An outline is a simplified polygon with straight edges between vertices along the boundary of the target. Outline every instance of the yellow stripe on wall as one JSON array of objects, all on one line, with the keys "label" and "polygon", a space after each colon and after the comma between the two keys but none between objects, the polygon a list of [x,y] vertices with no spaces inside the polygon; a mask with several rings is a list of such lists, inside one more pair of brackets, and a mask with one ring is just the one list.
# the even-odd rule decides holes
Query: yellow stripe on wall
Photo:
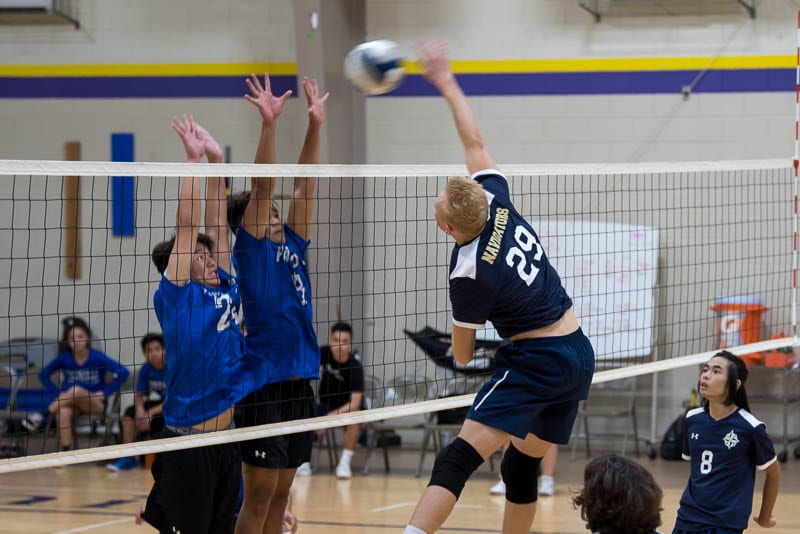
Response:
[{"label": "yellow stripe on wall", "polygon": [[266,72],[275,75],[295,75],[297,71],[296,64],[292,62],[254,62],[252,63],[175,63],[153,64],[92,64],[0,65],[0,76],[11,77],[114,77],[137,76],[222,76],[245,75],[252,73],[262,75]]},{"label": "yellow stripe on wall", "polygon": [[[486,60],[454,60],[452,64],[454,72],[467,74],[514,73],[540,72],[544,73],[575,72],[669,71],[674,70],[794,68],[797,60],[795,55],[774,55],[770,56],[681,57],[644,57],[640,58],[554,59]],[[261,75],[265,72],[275,75],[297,75],[297,65],[293,62],[254,62],[250,63],[174,63],[152,64],[79,64],[15,65],[0,65],[0,76],[9,77],[113,77],[136,76],[233,76],[254,73]],[[405,61],[407,73],[414,74],[422,73],[413,61]]]},{"label": "yellow stripe on wall", "polygon": [[[796,55],[767,56],[688,57],[610,58],[586,59],[542,59],[520,60],[453,60],[452,66],[455,73],[513,73],[536,72],[603,72],[689,70],[703,70],[709,68],[724,70],[731,69],[795,68],[796,64]],[[420,70],[413,61],[406,61],[407,72],[419,75]]]}]

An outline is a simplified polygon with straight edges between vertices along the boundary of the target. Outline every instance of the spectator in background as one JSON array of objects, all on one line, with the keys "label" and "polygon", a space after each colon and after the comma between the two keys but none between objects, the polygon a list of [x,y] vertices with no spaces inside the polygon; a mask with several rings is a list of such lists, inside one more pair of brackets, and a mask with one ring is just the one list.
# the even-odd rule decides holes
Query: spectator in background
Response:
[{"label": "spectator in background", "polygon": [[[166,362],[163,335],[156,333],[149,333],[142,337],[140,344],[146,361],[139,371],[135,388],[134,405],[127,408],[122,420],[122,431],[123,443],[128,443],[151,436],[157,436],[163,430],[164,424],[162,413],[162,406],[166,390],[164,372]],[[138,462],[134,456],[120,458],[106,466],[109,470],[116,471],[131,469],[138,467]]]},{"label": "spectator in background", "polygon": [[[364,374],[358,353],[352,350],[352,326],[345,322],[338,322],[331,327],[329,345],[321,346],[321,379],[319,387],[319,416],[355,412],[363,409]],[[350,464],[359,436],[361,427],[359,424],[344,426],[343,449],[336,471],[336,477],[342,479],[350,479],[352,475]],[[303,463],[298,470],[298,475],[306,476],[311,474],[309,463]]]},{"label": "spectator in background", "polygon": [[[39,378],[45,389],[55,397],[48,407],[49,413],[56,416],[59,433],[60,451],[69,450],[73,447],[72,424],[73,415],[84,413],[102,414],[105,410],[108,397],[119,389],[127,379],[130,373],[128,369],[102,352],[91,347],[92,334],[87,322],[74,316],[63,319],[63,333],[57,357],[45,366],[39,374]],[[64,375],[60,389],[51,379],[52,374],[59,371]],[[112,373],[113,379],[107,383],[107,373]]]},{"label": "spectator in background", "polygon": [[595,458],[587,464],[584,474],[584,484],[579,493],[573,499],[573,507],[581,509],[581,518],[586,522],[586,527],[596,534],[658,534],[656,529],[661,523],[662,491],[650,473],[639,464],[617,455],[611,454]]}]

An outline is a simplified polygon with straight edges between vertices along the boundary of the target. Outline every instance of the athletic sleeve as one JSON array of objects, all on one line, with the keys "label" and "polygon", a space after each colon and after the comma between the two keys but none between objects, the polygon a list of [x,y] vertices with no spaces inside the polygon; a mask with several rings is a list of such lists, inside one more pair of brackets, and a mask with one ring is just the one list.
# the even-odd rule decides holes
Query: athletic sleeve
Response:
[{"label": "athletic sleeve", "polygon": [[271,255],[263,253],[260,249],[268,245],[264,242],[269,239],[264,237],[264,240],[259,240],[240,226],[236,236],[236,240],[233,247],[233,253],[232,257],[239,284],[251,284],[256,282],[266,280],[264,274],[267,268],[265,264],[267,257]]},{"label": "athletic sleeve", "polygon": [[311,242],[304,239],[291,228],[288,224],[284,224],[284,232],[287,243],[291,242],[296,248],[299,252],[301,257],[305,259],[306,251],[310,243]]},{"label": "athletic sleeve", "polygon": [[364,377],[363,368],[359,362],[355,361],[355,365],[353,367],[350,371],[350,378],[351,392],[364,392]]},{"label": "athletic sleeve", "polygon": [[98,351],[98,355],[102,356],[104,364],[103,368],[112,373],[113,379],[103,386],[102,390],[106,398],[107,398],[113,393],[120,389],[130,375],[130,371],[123,365],[103,353]]},{"label": "athletic sleeve", "polygon": [[149,389],[150,371],[152,369],[149,364],[144,364],[139,371],[135,387],[135,393],[147,393]]},{"label": "athletic sleeve", "polygon": [[681,437],[682,445],[682,459],[687,461],[691,461],[691,454],[689,446],[689,426],[688,421],[684,417],[684,430]]},{"label": "athletic sleeve", "polygon": [[768,435],[765,424],[759,424],[754,430],[753,436],[754,444],[754,458],[755,464],[758,470],[764,470],[777,460],[777,458],[772,441]]},{"label": "athletic sleeve", "polygon": [[485,190],[505,203],[510,203],[510,195],[508,182],[505,176],[495,169],[488,169],[479,171],[472,175],[472,179],[478,182]]},{"label": "athletic sleeve", "polygon": [[59,353],[57,357],[49,362],[40,372],[38,376],[39,379],[47,393],[54,396],[58,394],[59,389],[52,380],[51,375],[62,368],[62,359],[65,353]]},{"label": "athletic sleeve", "polygon": [[450,281],[450,296],[453,313],[453,323],[458,326],[476,330],[484,328],[494,305],[496,294],[490,287],[479,281],[469,278],[455,278]]}]

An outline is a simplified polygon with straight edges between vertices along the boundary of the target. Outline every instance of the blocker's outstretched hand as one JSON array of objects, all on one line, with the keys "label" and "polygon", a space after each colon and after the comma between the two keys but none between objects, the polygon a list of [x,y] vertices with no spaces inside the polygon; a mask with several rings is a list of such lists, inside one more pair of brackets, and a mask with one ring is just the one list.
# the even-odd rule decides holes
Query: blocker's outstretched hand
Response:
[{"label": "blocker's outstretched hand", "polygon": [[272,94],[269,75],[265,73],[263,87],[258,77],[253,74],[246,81],[250,94],[244,95],[245,99],[257,107],[264,122],[273,125],[282,112],[285,101],[291,96],[292,91],[288,90],[278,98]]},{"label": "blocker's outstretched hand", "polygon": [[173,116],[171,120],[171,126],[179,136],[183,144],[188,162],[199,162],[205,151],[206,142],[201,130],[203,129],[197,124],[192,116],[183,115],[182,120],[178,119]]},{"label": "blocker's outstretched hand", "polygon": [[317,79],[310,79],[306,76],[303,77],[303,87],[306,97],[308,108],[309,121],[313,124],[321,125],[325,119],[325,104],[330,94],[328,91],[321,98]]}]

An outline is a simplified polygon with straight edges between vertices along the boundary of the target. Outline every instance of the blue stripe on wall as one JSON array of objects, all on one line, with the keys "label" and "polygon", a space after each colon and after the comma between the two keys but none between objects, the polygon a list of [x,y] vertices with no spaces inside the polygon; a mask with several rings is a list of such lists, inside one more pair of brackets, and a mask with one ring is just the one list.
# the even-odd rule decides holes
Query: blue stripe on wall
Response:
[{"label": "blue stripe on wall", "polygon": [[[241,98],[247,91],[244,74],[235,76],[177,76],[161,77],[155,76],[107,77],[0,77],[0,98]],[[288,90],[293,90],[293,96],[297,96],[297,78],[292,75],[277,75],[270,78],[273,93],[279,95]]]},{"label": "blue stripe on wall", "polygon": [[[712,70],[702,73],[696,70],[594,72],[486,73],[457,75],[466,94],[472,96],[644,94],[677,94],[699,76],[699,81],[693,89],[694,93],[735,92],[778,92],[795,90],[795,69],[767,68],[763,69],[744,69]],[[240,98],[246,93],[245,76],[217,76],[149,77],[71,77],[49,78],[25,77],[0,77],[0,98]],[[419,75],[407,75],[397,89],[383,97],[438,95],[433,87]],[[280,94],[290,89],[297,96],[297,78],[292,75],[271,76],[273,94]]]},{"label": "blue stripe on wall", "polygon": [[[549,73],[457,74],[465,94],[472,96],[543,95],[653,94],[680,94],[683,87],[691,84],[699,75],[701,71],[679,71],[597,72]],[[693,93],[736,92],[754,92],[795,91],[795,69],[741,69],[708,71],[701,77],[693,89]],[[433,96],[439,93],[420,75],[405,76],[398,89],[384,96]]]},{"label": "blue stripe on wall", "polygon": [[[116,236],[133,236],[135,229],[135,184],[133,176],[114,176],[112,180],[112,234]],[[111,133],[111,162],[134,162],[134,136],[130,133]]]}]

